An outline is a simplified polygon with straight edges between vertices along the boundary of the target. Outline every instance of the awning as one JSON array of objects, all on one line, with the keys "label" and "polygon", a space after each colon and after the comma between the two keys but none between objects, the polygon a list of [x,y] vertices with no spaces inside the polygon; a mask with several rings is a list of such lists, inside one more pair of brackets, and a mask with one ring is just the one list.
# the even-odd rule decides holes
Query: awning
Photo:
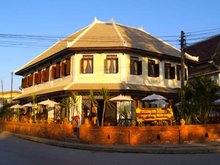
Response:
[{"label": "awning", "polygon": [[50,88],[42,90],[36,92],[32,92],[18,95],[17,97],[13,98],[13,100],[16,100],[24,98],[31,97],[33,95],[39,95],[51,93],[61,91],[63,91],[65,86],[57,86],[59,87]]}]

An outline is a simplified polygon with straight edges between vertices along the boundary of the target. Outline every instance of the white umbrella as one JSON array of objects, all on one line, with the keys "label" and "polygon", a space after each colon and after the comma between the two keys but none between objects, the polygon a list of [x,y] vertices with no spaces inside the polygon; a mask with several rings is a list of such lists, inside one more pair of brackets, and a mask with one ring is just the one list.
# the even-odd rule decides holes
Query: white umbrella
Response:
[{"label": "white umbrella", "polygon": [[[120,102],[120,107],[122,107],[122,102],[130,102],[134,100],[130,97],[126,96],[124,96],[120,94],[120,95],[117,96],[110,99],[110,101]],[[117,114],[117,119],[119,119],[119,115],[120,116],[118,111]],[[125,106],[124,104],[124,108],[125,110]]]},{"label": "white umbrella", "polygon": [[154,104],[158,106],[158,107],[162,107],[160,106],[164,107],[163,106],[168,104],[166,101],[162,100],[156,100],[151,102],[150,103],[150,104]]},{"label": "white umbrella", "polygon": [[32,107],[34,105],[30,102],[28,103],[23,105],[23,107]]},{"label": "white umbrella", "polygon": [[21,105],[17,104],[10,107],[12,109],[16,109],[23,108],[23,106]]},{"label": "white umbrella", "polygon": [[146,101],[159,100],[166,100],[168,99],[160,95],[154,94],[151,95],[149,95],[143,98],[142,101]]},{"label": "white umbrella", "polygon": [[110,99],[110,101],[133,101],[133,99],[127,96],[124,96],[120,94],[120,95],[117,96]]},{"label": "white umbrella", "polygon": [[44,105],[49,105],[53,106],[58,104],[60,104],[56,102],[48,99],[43,101],[42,101],[37,104]]}]

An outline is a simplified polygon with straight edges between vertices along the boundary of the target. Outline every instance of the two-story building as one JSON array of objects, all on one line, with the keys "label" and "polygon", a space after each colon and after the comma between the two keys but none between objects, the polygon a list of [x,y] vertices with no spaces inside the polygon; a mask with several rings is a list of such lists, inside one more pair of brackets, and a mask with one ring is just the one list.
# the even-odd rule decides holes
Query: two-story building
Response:
[{"label": "two-story building", "polygon": [[[49,98],[56,101],[60,101],[64,97],[68,97],[71,92],[77,92],[80,99],[78,106],[80,115],[84,113],[85,107],[88,103],[90,90],[93,90],[98,101],[99,105],[103,105],[103,101],[99,94],[102,88],[107,89],[112,97],[121,94],[129,96],[136,100],[140,99],[149,94],[155,93],[160,94],[170,99],[177,99],[180,86],[181,71],[180,58],[180,51],[167,43],[154,37],[142,29],[135,28],[123,25],[113,22],[102,22],[96,19],[92,23],[76,32],[68,37],[58,42],[35,58],[16,71],[16,75],[23,76],[22,81],[22,94],[16,98],[24,102],[33,94],[37,96],[37,100],[43,100]],[[186,54],[186,61],[196,61],[196,58]],[[101,106],[98,106],[98,112],[101,112]],[[187,66],[185,69],[187,74]]]},{"label": "two-story building", "polygon": [[217,36],[213,36],[205,40],[203,40],[192,45],[187,47],[185,50],[188,53],[192,55],[200,57],[199,58],[199,62],[195,63],[190,67],[189,68],[189,78],[197,77],[202,76],[207,76],[211,77],[215,80],[220,84],[220,35],[215,35]]}]

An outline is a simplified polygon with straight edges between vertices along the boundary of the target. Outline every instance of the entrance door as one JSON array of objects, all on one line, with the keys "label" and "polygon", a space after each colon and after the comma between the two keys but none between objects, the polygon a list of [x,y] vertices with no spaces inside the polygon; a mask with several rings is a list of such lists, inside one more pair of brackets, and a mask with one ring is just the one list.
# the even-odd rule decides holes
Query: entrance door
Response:
[{"label": "entrance door", "polygon": [[[109,106],[108,104],[105,114],[104,124],[107,125],[113,125],[111,126],[115,125],[113,126],[117,125],[117,110],[116,103],[111,102]],[[102,117],[104,102],[103,100],[97,100],[98,104],[98,113],[97,111],[99,125],[101,126]]]},{"label": "entrance door", "polygon": [[97,110],[98,120],[98,125],[101,126],[102,119],[102,115],[103,111],[104,101],[102,100],[97,100],[98,104]]}]

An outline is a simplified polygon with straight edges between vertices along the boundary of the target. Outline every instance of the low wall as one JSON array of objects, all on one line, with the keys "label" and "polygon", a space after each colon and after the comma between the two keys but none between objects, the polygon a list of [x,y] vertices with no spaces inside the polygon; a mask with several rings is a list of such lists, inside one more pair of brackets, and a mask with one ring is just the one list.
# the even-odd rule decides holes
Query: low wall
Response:
[{"label": "low wall", "polygon": [[28,123],[10,122],[4,122],[2,125],[2,127],[3,131],[7,131],[20,134],[26,135],[39,137],[52,139],[61,140],[65,140],[68,138],[72,138],[74,133],[73,128],[71,124],[40,124]]},{"label": "low wall", "polygon": [[80,128],[80,141],[85,143],[98,144],[130,144],[134,145],[139,144],[175,144],[195,142],[200,142],[215,141],[220,139],[220,125],[216,125],[198,125],[176,126],[158,126],[136,127],[118,127],[110,126],[100,127],[96,127],[88,125],[82,125]]}]

